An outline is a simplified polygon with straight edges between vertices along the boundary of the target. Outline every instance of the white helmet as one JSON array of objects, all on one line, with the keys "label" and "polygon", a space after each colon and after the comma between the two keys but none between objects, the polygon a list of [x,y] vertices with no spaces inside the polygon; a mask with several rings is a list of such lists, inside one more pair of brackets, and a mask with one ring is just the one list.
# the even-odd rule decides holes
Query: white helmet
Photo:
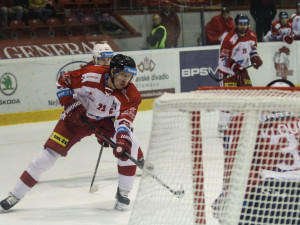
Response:
[{"label": "white helmet", "polygon": [[291,81],[282,79],[278,79],[274,80],[267,85],[267,87],[295,87],[295,86]]},{"label": "white helmet", "polygon": [[[96,44],[93,49],[93,57],[94,63],[95,65],[99,65],[99,59],[102,58],[112,58],[114,54],[113,50],[112,49],[107,43],[102,43],[104,44]],[[108,63],[107,67],[109,65]]]}]

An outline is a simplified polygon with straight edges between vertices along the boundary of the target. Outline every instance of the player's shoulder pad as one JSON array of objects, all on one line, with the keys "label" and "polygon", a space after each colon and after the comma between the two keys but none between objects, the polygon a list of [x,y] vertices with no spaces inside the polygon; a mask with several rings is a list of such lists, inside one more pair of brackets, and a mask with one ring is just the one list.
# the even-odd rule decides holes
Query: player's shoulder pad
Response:
[{"label": "player's shoulder pad", "polygon": [[249,29],[248,32],[250,36],[255,37],[257,36],[255,32]]},{"label": "player's shoulder pad", "polygon": [[295,16],[296,18],[297,14],[295,13],[291,15],[291,20],[294,19]]},{"label": "player's shoulder pad", "polygon": [[126,102],[130,102],[130,104],[138,105],[140,104],[142,99],[140,94],[135,85],[134,84],[130,82],[127,86],[127,87],[121,90],[120,91],[122,98],[126,99]]},{"label": "player's shoulder pad", "polygon": [[223,43],[226,43],[226,45],[229,43],[233,43],[230,41],[234,35],[237,35],[234,29],[230,31],[226,34],[226,35],[223,40]]},{"label": "player's shoulder pad", "polygon": [[108,73],[109,71],[109,67],[104,66],[92,65],[87,65],[87,66],[82,68],[83,71],[86,72],[92,72],[102,74]]}]

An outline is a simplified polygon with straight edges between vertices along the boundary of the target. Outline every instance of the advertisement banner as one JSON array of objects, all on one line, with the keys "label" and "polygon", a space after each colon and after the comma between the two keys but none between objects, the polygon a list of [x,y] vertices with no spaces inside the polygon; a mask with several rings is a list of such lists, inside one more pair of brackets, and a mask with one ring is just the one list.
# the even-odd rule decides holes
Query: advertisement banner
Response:
[{"label": "advertisement banner", "polygon": [[172,93],[179,92],[179,73],[178,68],[179,60],[178,51],[173,49],[168,49],[164,50],[153,50],[149,51],[129,52],[125,53],[129,55],[134,58],[137,67],[138,73],[134,83],[140,92],[143,99],[155,98],[161,95],[165,92]]},{"label": "advertisement banner", "polygon": [[61,74],[72,70],[78,69],[87,62],[91,61],[92,57],[89,53],[85,55],[79,55],[55,57],[30,58],[26,59],[8,60],[0,60],[0,67],[4,69],[0,73],[0,114],[19,112],[23,112],[39,110],[54,109],[61,107],[56,95],[56,80]]},{"label": "advertisement banner", "polygon": [[21,40],[23,39],[11,40],[1,40],[0,45],[0,59],[25,58],[35,57],[56,56],[70,55],[83,54],[87,54],[92,52],[93,47],[96,43],[107,42],[111,46],[114,51],[119,51],[120,49],[108,35],[87,35],[83,36],[58,37],[46,38],[29,39]]},{"label": "advertisement banner", "polygon": [[249,73],[253,84],[253,86],[266,86],[270,82],[276,79],[285,79],[289,80],[295,84],[299,84],[300,80],[297,72],[298,70],[298,60],[299,42],[294,41],[293,44],[290,45],[283,42],[259,43],[258,46],[258,52],[264,64],[257,70],[253,68],[249,69]]},{"label": "advertisement banner", "polygon": [[188,51],[180,51],[179,56],[180,54],[180,74],[181,92],[187,92],[195,90],[199,87],[206,86],[219,86],[218,82],[215,81],[207,74],[210,73],[215,76],[219,75],[218,74],[217,70],[219,53],[219,49],[212,49],[208,50]]},{"label": "advertisement banner", "polygon": [[[47,57],[29,58],[9,60],[0,60],[0,67],[4,69],[0,73],[0,114],[41,110],[57,109],[61,107],[56,95],[56,82],[59,76],[69,71],[75,70],[92,60],[92,54],[82,54],[78,55],[60,56]],[[179,80],[179,58],[177,50],[168,50],[162,51],[159,50],[155,51],[145,51],[117,52],[131,56],[135,60],[138,72],[135,82],[136,86],[140,92],[143,99],[152,99],[161,95],[165,92],[174,93],[180,91]]]}]

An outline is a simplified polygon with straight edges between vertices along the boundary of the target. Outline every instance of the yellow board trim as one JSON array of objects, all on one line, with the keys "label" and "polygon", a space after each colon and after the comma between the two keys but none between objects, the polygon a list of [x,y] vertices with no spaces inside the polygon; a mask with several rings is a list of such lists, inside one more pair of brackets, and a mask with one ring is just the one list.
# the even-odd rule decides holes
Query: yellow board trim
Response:
[{"label": "yellow board trim", "polygon": [[[61,108],[57,109],[46,110],[34,111],[24,112],[5,114],[0,114],[0,126],[4,126],[16,124],[30,123],[35,122],[40,122],[47,121],[58,120],[63,110],[64,109]],[[154,99],[145,99],[144,101],[143,99],[139,107],[139,111],[143,111],[152,110],[152,106],[154,101]]]}]

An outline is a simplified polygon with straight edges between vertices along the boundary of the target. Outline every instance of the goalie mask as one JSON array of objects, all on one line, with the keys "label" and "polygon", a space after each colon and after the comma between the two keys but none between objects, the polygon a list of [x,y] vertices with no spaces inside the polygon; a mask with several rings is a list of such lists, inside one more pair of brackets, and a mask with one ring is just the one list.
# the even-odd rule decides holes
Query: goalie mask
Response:
[{"label": "goalie mask", "polygon": [[95,65],[105,66],[109,66],[110,65],[110,61],[114,54],[112,49],[111,48],[107,43],[102,43],[104,44],[96,44],[93,49],[93,60]]},{"label": "goalie mask", "polygon": [[123,55],[124,54],[117,54],[111,59],[110,66],[111,71],[110,75],[112,82],[116,89],[116,86],[114,82],[114,79],[117,77],[127,83],[133,80],[137,74],[137,71],[135,61],[131,57]]}]

